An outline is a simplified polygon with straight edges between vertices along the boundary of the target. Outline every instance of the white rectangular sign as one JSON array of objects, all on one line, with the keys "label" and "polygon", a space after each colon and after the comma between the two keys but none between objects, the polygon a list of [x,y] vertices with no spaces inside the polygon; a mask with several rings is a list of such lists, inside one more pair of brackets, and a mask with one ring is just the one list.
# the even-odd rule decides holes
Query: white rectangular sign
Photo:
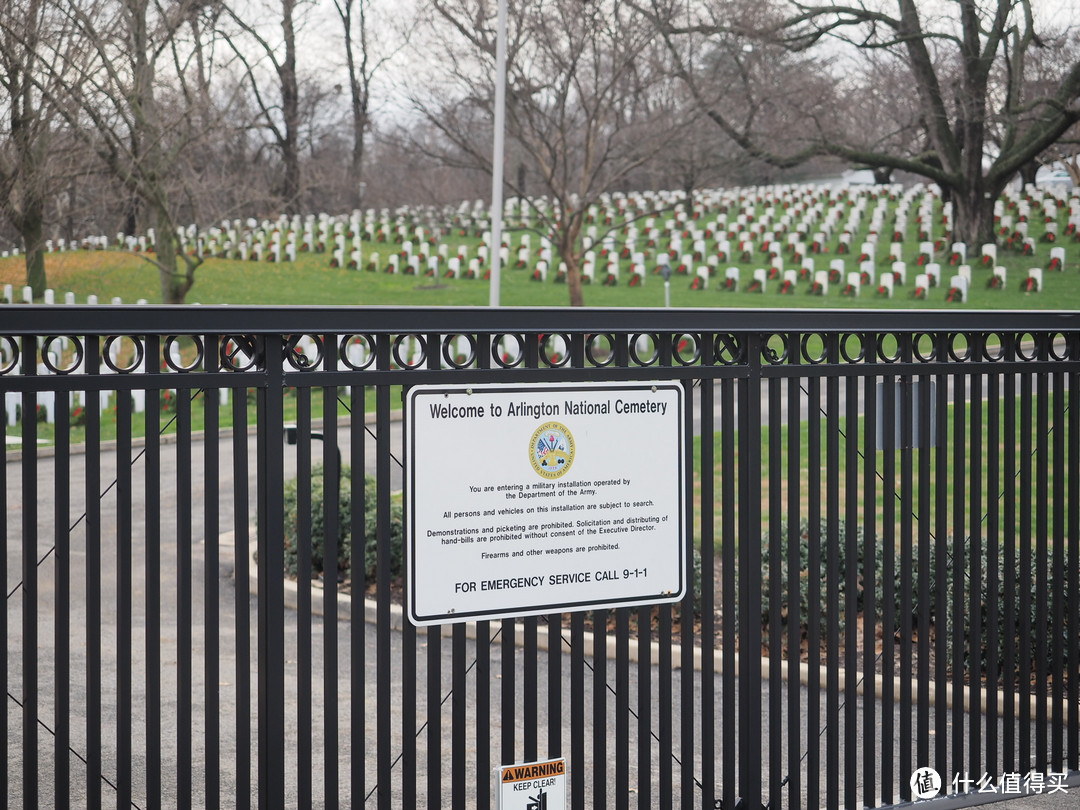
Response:
[{"label": "white rectangular sign", "polygon": [[497,810],[563,810],[566,806],[566,763],[564,758],[553,760],[502,766],[496,769],[497,787]]},{"label": "white rectangular sign", "polygon": [[407,391],[405,420],[408,614],[414,625],[427,625],[587,609],[678,601],[686,591],[684,389],[677,383],[581,383],[530,385],[416,386]]}]

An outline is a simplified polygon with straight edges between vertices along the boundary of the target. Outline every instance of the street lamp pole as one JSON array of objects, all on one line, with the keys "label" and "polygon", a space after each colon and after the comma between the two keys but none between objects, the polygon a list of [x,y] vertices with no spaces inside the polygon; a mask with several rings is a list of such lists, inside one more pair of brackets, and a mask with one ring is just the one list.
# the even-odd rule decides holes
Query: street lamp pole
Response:
[{"label": "street lamp pole", "polygon": [[506,62],[507,36],[506,32],[507,0],[498,0],[497,12],[496,82],[495,86],[494,139],[492,161],[491,237],[489,305],[495,307],[500,305],[501,258],[502,234],[504,149]]}]

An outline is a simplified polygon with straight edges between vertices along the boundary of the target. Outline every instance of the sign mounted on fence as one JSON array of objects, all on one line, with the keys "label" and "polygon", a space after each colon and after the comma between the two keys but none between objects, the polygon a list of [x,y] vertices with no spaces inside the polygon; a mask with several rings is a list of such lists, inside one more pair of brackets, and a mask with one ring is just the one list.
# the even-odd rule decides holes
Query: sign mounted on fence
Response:
[{"label": "sign mounted on fence", "polygon": [[677,601],[685,594],[685,427],[683,387],[674,383],[582,383],[531,385],[415,386],[407,392],[405,421],[408,615],[418,625]]},{"label": "sign mounted on fence", "polygon": [[565,758],[547,761],[501,766],[496,769],[497,787],[497,810],[563,810],[566,806],[566,765]]}]

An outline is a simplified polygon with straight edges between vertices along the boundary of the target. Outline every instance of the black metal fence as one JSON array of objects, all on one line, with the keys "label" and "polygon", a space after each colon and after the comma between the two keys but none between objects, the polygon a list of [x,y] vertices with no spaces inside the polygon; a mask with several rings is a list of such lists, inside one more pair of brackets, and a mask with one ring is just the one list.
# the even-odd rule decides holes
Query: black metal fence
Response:
[{"label": "black metal fence", "polygon": [[[0,772],[5,806],[264,807],[492,807],[497,765],[566,756],[570,807],[876,807],[933,794],[935,770],[944,804],[1030,792],[1080,792],[1080,320],[1076,313],[644,311],[5,307],[0,316],[0,387],[5,399],[2,532],[4,728],[8,754]],[[399,504],[402,476],[400,385],[678,380],[686,395],[688,591],[682,603],[417,629],[400,617]],[[348,579],[313,576],[313,566],[352,553]]]}]

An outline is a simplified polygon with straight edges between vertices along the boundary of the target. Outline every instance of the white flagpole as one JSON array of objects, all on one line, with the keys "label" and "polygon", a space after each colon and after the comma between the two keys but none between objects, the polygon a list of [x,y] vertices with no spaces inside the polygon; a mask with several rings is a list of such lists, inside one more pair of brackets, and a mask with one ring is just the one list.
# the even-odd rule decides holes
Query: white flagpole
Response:
[{"label": "white flagpole", "polygon": [[505,109],[506,61],[507,35],[506,30],[507,0],[498,0],[497,13],[496,84],[495,86],[494,139],[492,162],[491,245],[490,261],[491,265],[489,305],[495,307],[500,305],[501,250],[502,242],[503,186]]}]

